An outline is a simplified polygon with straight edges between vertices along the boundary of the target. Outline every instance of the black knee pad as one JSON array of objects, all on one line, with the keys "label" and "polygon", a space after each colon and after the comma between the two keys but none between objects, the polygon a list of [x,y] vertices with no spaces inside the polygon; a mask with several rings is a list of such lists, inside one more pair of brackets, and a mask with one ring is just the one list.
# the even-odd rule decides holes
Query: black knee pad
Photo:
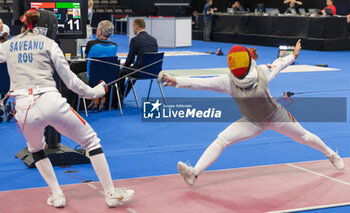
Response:
[{"label": "black knee pad", "polygon": [[90,157],[96,155],[104,153],[103,152],[102,148],[101,147],[90,151],[89,150],[89,155]]},{"label": "black knee pad", "polygon": [[35,163],[43,159],[47,158],[47,156],[44,150],[40,150],[40,151],[33,153],[32,154],[33,158]]}]

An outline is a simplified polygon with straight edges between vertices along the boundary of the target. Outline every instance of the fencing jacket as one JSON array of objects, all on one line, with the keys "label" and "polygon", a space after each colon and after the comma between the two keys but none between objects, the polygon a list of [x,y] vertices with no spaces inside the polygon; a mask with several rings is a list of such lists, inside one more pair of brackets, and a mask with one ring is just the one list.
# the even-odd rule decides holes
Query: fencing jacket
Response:
[{"label": "fencing jacket", "polygon": [[258,75],[256,86],[251,89],[243,89],[238,87],[235,83],[235,77],[231,74],[223,75],[218,77],[208,78],[194,78],[176,77],[177,87],[184,88],[202,90],[210,90],[230,94],[236,101],[242,114],[246,117],[255,122],[268,122],[274,113],[281,105],[276,102],[271,96],[268,86],[268,82],[272,80],[278,73],[294,62],[294,55],[290,55],[283,58],[280,58],[274,61],[272,65],[261,65],[255,67]]},{"label": "fencing jacket", "polygon": [[10,91],[21,91],[33,88],[35,89],[40,88],[48,90],[50,88],[57,91],[55,82],[53,76],[55,70],[68,88],[82,97],[92,98],[95,94],[94,90],[81,81],[70,69],[68,64],[61,50],[55,41],[42,35],[33,33],[28,30],[27,31],[0,45],[0,62],[7,62],[7,66],[10,79]]}]

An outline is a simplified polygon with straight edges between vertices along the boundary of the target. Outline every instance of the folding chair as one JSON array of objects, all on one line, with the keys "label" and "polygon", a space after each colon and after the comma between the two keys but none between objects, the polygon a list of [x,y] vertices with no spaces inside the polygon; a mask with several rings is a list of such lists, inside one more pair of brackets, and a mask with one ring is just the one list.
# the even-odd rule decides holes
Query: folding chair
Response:
[{"label": "folding chair", "polygon": [[[114,57],[105,57],[91,58],[93,59],[100,60],[96,61],[91,60],[90,66],[89,81],[89,87],[93,87],[99,84],[101,80],[107,83],[107,84],[112,81],[116,80],[117,77],[120,69],[119,66],[112,65],[114,64],[118,64],[118,57],[116,56]],[[110,85],[109,92],[110,90],[109,110],[111,110],[112,102],[114,87],[116,87],[116,91],[121,115],[123,115],[122,107],[121,102],[119,91],[119,88],[117,84],[113,84],[115,85]],[[80,98],[78,98],[77,110],[79,110],[80,106]],[[86,104],[85,99],[83,99],[85,105],[86,107]],[[85,106],[85,111],[87,116],[86,108]],[[107,63],[99,62],[100,61],[103,61]],[[112,63],[113,64],[108,64],[108,63]]]},{"label": "folding chair", "polygon": [[[146,67],[147,68],[142,69],[143,72],[140,72],[140,77],[136,80],[151,79],[148,91],[147,100],[148,102],[152,86],[153,80],[157,78],[156,76],[145,74],[147,73],[151,73],[157,76],[162,70],[163,59],[164,57],[164,52],[158,53],[152,53],[148,52],[150,53],[144,53],[142,60],[142,67]],[[126,87],[127,88],[129,83],[130,83],[133,91],[136,103],[138,108],[140,108],[140,107],[135,89],[133,84],[132,79],[128,79]],[[158,85],[165,105],[167,104],[161,84],[158,81]],[[156,63],[152,65],[148,67],[145,66],[152,64],[152,63]],[[124,98],[125,96],[127,94],[124,94]],[[154,62],[160,61],[157,63]]]}]

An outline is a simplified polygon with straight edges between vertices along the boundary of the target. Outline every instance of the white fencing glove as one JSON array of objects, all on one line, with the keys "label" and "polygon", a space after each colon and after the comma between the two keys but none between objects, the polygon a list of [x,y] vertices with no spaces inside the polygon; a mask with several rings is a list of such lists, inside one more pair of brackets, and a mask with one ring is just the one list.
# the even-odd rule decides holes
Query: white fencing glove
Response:
[{"label": "white fencing glove", "polygon": [[108,89],[107,84],[103,81],[102,81],[97,85],[93,88],[93,89],[95,93],[94,99],[95,98],[99,98],[105,96],[108,91]]},{"label": "white fencing glove", "polygon": [[162,83],[163,86],[176,86],[177,82],[176,84],[176,78],[169,75],[169,74],[163,72],[163,71],[158,74],[158,76],[157,81]]}]

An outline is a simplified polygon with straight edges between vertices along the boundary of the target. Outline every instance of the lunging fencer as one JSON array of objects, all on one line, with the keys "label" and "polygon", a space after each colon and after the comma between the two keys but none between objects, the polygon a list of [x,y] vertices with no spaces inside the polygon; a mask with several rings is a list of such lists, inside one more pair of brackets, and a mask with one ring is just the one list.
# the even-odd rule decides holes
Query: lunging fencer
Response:
[{"label": "lunging fencer", "polygon": [[229,94],[234,98],[239,107],[243,117],[229,126],[219,134],[217,138],[206,150],[202,155],[194,168],[180,161],[177,166],[178,170],[188,185],[193,185],[201,173],[217,160],[220,155],[225,148],[238,142],[243,141],[256,136],[268,129],[276,131],[285,135],[302,144],[307,145],[323,153],[337,169],[344,170],[344,163],[340,156],[330,148],[317,136],[304,129],[294,118],[291,114],[271,97],[268,84],[281,71],[293,63],[298,56],[301,49],[301,39],[297,43],[293,54],[276,60],[270,65],[256,65],[256,53],[250,49],[239,45],[232,47],[228,55],[228,65],[231,72],[230,74],[209,78],[196,78],[174,77],[164,73],[160,73],[158,80],[163,82],[164,86],[201,90],[210,90]]},{"label": "lunging fencer", "polygon": [[123,204],[133,196],[134,191],[114,187],[111,176],[108,164],[100,144],[100,140],[92,127],[75,112],[57,90],[53,75],[55,70],[66,85],[70,89],[76,93],[81,97],[88,99],[103,97],[106,92],[106,85],[104,81],[92,88],[85,84],[71,71],[62,51],[54,40],[57,33],[57,19],[55,14],[50,11],[31,9],[24,14],[21,19],[27,29],[25,32],[0,45],[0,61],[7,62],[11,85],[10,90],[10,96],[14,97],[16,101],[16,112],[15,117],[27,142],[28,149],[32,154],[37,168],[51,190],[52,194],[47,201],[48,205],[56,207],[64,207],[66,204],[65,196],[59,185],[51,163],[44,151],[45,144],[44,133],[44,129],[49,125],[53,127],[62,134],[72,139],[82,146],[89,154],[92,165],[100,181],[105,193],[105,202],[108,207],[115,207]]}]

